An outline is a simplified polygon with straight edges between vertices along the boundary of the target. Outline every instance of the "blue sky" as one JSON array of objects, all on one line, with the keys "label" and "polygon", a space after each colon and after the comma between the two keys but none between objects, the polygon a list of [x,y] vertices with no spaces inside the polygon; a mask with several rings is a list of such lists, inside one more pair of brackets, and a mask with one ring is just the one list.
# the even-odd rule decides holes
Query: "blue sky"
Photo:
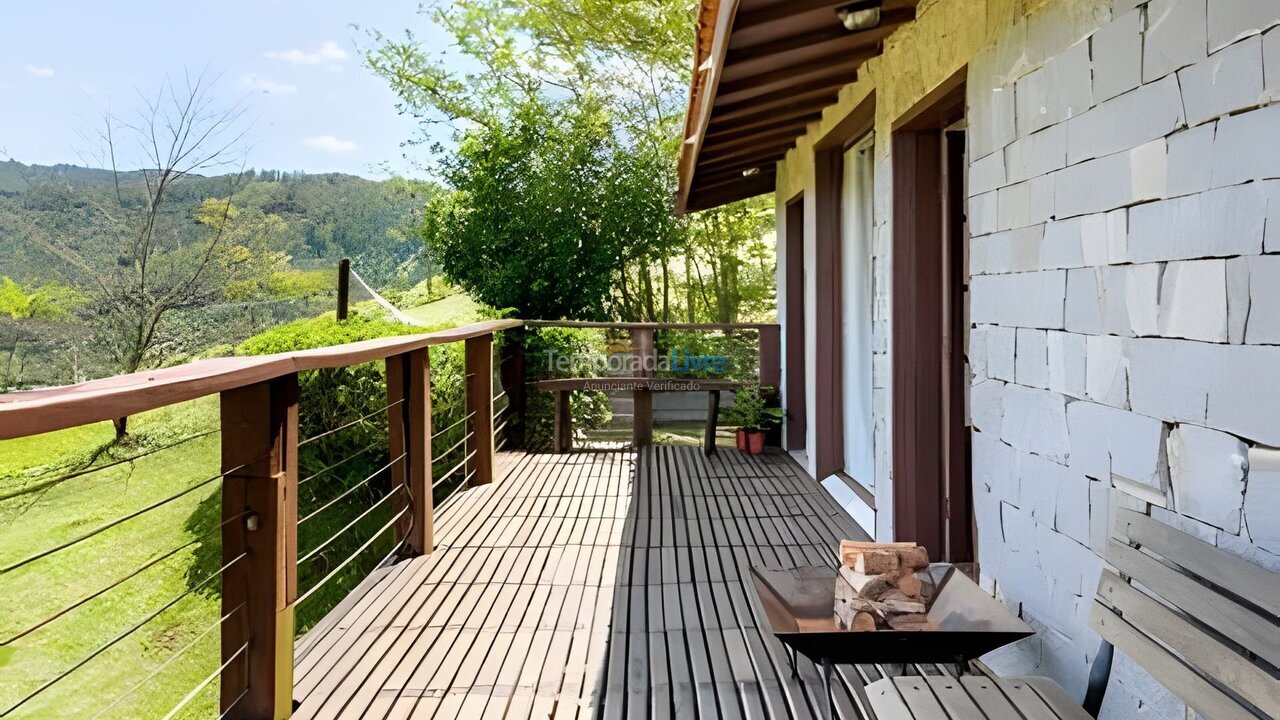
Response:
[{"label": "blue sky", "polygon": [[138,93],[154,94],[168,77],[180,78],[184,72],[221,74],[216,94],[229,105],[246,97],[253,117],[248,164],[253,167],[313,172],[336,171],[383,178],[386,166],[398,173],[417,176],[427,173],[414,163],[429,160],[427,146],[402,147],[404,141],[419,135],[417,123],[395,112],[395,98],[384,82],[362,66],[360,48],[369,43],[364,28],[376,28],[393,35],[412,27],[422,41],[445,49],[448,40],[418,13],[415,0],[218,0],[210,3],[185,0],[45,0],[37,3],[5,2],[0,28],[0,159],[12,158],[27,163],[83,163],[86,142],[80,137],[109,101],[113,111],[124,115],[139,106]]}]

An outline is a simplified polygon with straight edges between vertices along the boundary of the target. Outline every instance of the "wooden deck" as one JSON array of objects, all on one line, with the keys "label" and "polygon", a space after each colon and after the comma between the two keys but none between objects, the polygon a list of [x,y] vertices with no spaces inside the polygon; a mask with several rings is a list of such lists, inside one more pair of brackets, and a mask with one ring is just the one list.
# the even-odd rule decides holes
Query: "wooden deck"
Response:
[{"label": "wooden deck", "polygon": [[[743,586],[750,565],[779,567],[834,562],[837,540],[862,536],[847,516],[784,454],[749,457],[728,449],[706,459],[697,448],[656,447],[643,451],[582,452],[559,455],[503,453],[498,482],[468,491],[439,513],[436,553],[382,570],[296,645],[295,695],[298,718],[587,718],[697,717],[808,718],[821,716],[821,686],[814,665],[801,661],[801,679],[792,681],[784,650],[762,626],[763,613]],[[873,668],[839,667],[837,717],[858,718],[859,688],[879,677]]]}]

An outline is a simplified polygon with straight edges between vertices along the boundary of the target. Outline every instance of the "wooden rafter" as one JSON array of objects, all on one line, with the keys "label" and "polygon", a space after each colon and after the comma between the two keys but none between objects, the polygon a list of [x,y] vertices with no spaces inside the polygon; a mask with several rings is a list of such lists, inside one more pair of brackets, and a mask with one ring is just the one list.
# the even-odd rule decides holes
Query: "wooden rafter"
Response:
[{"label": "wooden rafter", "polygon": [[797,134],[802,133],[807,125],[820,119],[821,111],[805,109],[803,114],[789,114],[779,118],[771,118],[736,126],[728,126],[722,130],[713,130],[708,134],[706,143],[711,144],[730,141],[746,137],[750,137],[756,134],[786,128],[792,128],[797,129]]},{"label": "wooden rafter", "polygon": [[819,59],[804,63],[783,67],[722,83],[716,98],[726,104],[758,96],[799,83],[820,80],[841,81],[843,85],[856,79],[856,68],[870,57],[872,53],[859,53],[850,55]]}]

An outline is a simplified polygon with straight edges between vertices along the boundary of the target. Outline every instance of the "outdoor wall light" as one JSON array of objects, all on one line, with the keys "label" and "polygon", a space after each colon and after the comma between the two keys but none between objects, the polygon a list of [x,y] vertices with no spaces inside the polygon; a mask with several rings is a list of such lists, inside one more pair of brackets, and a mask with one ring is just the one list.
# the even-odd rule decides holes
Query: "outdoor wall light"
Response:
[{"label": "outdoor wall light", "polygon": [[841,8],[836,11],[837,16],[845,28],[852,32],[856,32],[871,29],[879,25],[881,20],[881,0],[869,0],[862,2],[858,2]]},{"label": "outdoor wall light", "polygon": [[760,174],[760,167],[752,167],[754,168],[749,168],[742,171],[743,177],[751,177]]}]

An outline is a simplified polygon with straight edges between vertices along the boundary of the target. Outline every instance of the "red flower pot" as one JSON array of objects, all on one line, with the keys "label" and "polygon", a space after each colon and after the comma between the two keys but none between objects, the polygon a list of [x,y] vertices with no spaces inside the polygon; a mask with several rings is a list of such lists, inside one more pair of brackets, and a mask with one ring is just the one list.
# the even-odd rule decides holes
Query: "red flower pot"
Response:
[{"label": "red flower pot", "polygon": [[747,452],[748,448],[747,431],[743,429],[737,429],[735,436],[737,449],[742,452]]},{"label": "red flower pot", "polygon": [[746,433],[747,437],[748,450],[750,454],[757,455],[763,453],[765,442],[765,432],[758,430],[753,430]]}]

